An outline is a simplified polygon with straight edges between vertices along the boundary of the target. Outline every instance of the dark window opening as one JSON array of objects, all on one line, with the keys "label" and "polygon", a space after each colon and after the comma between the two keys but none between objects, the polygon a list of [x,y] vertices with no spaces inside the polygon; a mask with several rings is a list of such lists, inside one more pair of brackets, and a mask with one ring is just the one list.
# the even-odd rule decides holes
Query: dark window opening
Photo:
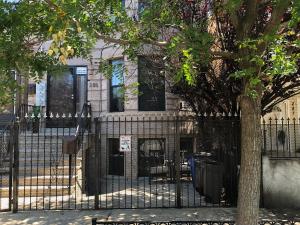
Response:
[{"label": "dark window opening", "polygon": [[165,84],[164,77],[161,71],[163,71],[163,67],[161,63],[161,60],[152,58],[151,59],[143,56],[144,57],[139,57],[138,66],[139,97],[139,101],[138,106],[140,111],[165,111]]},{"label": "dark window opening", "polygon": [[163,165],[165,160],[165,139],[162,138],[158,139],[144,139],[144,138],[138,140],[138,157],[139,168],[138,172],[139,176],[146,176],[148,175],[148,171],[150,167],[154,167]]},{"label": "dark window opening", "polygon": [[110,138],[109,140],[108,138],[109,156],[109,173],[110,175],[114,175],[123,176],[124,174],[124,153],[122,152],[120,152],[120,147],[119,142],[120,144],[119,138]]},{"label": "dark window opening", "polygon": [[118,59],[120,60],[113,60],[111,61],[112,67],[112,73],[110,83],[110,112],[123,112],[124,110],[124,92],[123,83],[124,85],[123,69],[124,63],[122,59]]},{"label": "dark window opening", "polygon": [[187,161],[187,160],[193,153],[194,143],[194,139],[191,137],[181,137],[180,140],[180,150],[181,162],[183,162]]},{"label": "dark window opening", "polygon": [[149,7],[150,7],[150,3],[149,0],[139,0],[138,3],[138,13],[139,17],[141,17],[144,11]]}]

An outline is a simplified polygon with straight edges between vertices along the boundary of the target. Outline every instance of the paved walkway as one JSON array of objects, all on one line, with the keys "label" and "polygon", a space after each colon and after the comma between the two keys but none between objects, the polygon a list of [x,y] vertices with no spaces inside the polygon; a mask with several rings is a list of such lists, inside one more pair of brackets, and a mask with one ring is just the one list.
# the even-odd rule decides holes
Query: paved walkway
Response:
[{"label": "paved walkway", "polygon": [[[3,225],[67,225],[91,225],[91,219],[95,217],[103,221],[175,221],[179,220],[179,221],[228,220],[234,220],[236,209],[230,208],[200,208],[196,209],[150,209],[122,210],[100,210],[96,211],[92,210],[82,211],[34,211],[20,212],[15,214],[9,213],[0,213],[0,224]],[[265,210],[261,210],[260,218],[268,220],[287,219],[293,219],[300,222],[300,210],[296,212],[288,211],[282,211],[278,212]],[[300,225],[300,223],[296,224]]]}]

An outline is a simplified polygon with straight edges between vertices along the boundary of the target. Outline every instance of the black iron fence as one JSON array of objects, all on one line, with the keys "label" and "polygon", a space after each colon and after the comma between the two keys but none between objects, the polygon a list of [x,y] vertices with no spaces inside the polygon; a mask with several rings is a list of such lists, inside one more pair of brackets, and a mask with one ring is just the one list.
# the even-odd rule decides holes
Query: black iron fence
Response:
[{"label": "black iron fence", "polygon": [[[103,117],[96,121],[97,146],[86,151],[86,160],[95,164],[89,164],[87,170],[87,185],[86,194],[91,195],[98,193],[96,200],[96,208],[149,208],[172,207],[185,207],[234,206],[236,202],[239,156],[238,130],[239,124],[237,118],[203,118],[196,122],[194,118],[182,117]],[[97,177],[96,181],[93,177]]]},{"label": "black iron fence", "polygon": [[12,190],[13,182],[12,178],[13,168],[13,163],[12,165],[14,155],[13,154],[14,141],[12,138],[12,134],[14,131],[13,126],[9,123],[3,123],[5,124],[1,124],[0,137],[0,211],[6,211],[11,210],[12,200]]},{"label": "black iron fence", "polygon": [[[7,162],[1,164],[0,183],[0,210],[10,210],[13,205],[14,210],[89,209],[188,207],[231,207],[236,205],[240,158],[240,126],[238,117],[202,117],[197,119],[190,117],[162,116],[114,116],[97,118],[92,121],[87,107],[81,114],[74,117],[67,115],[46,115],[28,116],[15,123],[13,131],[7,129],[2,136],[0,162]],[[299,124],[295,123],[273,124],[262,123],[263,152],[273,157],[299,157],[296,149],[298,142],[297,133]],[[284,150],[271,150],[284,140]],[[55,124],[61,124],[57,127],[47,126],[49,120]],[[70,126],[69,119],[76,120],[76,125]],[[280,134],[280,128],[286,127],[285,134]]]},{"label": "black iron fence", "polygon": [[294,119],[285,118],[287,119],[281,118],[282,119],[273,118],[269,118],[262,121],[262,135],[263,153],[273,158],[300,158],[300,119],[292,118]]},{"label": "black iron fence", "polygon": [[[92,225],[233,225],[237,224],[233,221],[185,221],[181,221],[163,222],[159,222],[139,221],[135,221],[107,222],[108,221],[104,222],[99,221],[95,218],[93,218],[92,221]],[[275,220],[271,221],[261,221],[257,224],[262,225],[294,225],[299,224],[299,223],[295,221],[281,220],[282,221],[276,220],[278,221]]]}]

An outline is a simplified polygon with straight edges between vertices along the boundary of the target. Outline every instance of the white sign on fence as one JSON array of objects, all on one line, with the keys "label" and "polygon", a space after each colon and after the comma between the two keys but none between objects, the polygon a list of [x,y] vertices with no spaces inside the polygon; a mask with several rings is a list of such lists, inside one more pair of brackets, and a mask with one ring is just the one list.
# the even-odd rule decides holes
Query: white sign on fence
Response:
[{"label": "white sign on fence", "polygon": [[131,150],[131,136],[129,135],[121,135],[120,138],[120,152],[130,152]]}]

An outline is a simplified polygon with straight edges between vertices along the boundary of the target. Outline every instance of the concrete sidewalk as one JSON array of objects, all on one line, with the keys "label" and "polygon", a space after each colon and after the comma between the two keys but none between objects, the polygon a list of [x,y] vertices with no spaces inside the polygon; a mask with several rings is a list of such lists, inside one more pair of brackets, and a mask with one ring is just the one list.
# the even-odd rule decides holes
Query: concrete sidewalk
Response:
[{"label": "concrete sidewalk", "polygon": [[[83,211],[72,210],[66,211],[34,211],[20,212],[15,214],[9,213],[11,212],[0,213],[0,224],[3,225],[67,225],[91,225],[91,219],[96,218],[102,221],[150,221],[154,222],[165,221],[184,221],[229,220],[234,220],[236,212],[236,209],[232,208],[199,208],[197,209],[135,209],[127,210],[123,209],[117,210],[103,210],[93,211],[95,210]],[[300,222],[300,212],[286,211],[275,212],[262,209],[259,218],[267,220],[290,220],[292,219]],[[300,225],[300,223],[296,224]]]}]

